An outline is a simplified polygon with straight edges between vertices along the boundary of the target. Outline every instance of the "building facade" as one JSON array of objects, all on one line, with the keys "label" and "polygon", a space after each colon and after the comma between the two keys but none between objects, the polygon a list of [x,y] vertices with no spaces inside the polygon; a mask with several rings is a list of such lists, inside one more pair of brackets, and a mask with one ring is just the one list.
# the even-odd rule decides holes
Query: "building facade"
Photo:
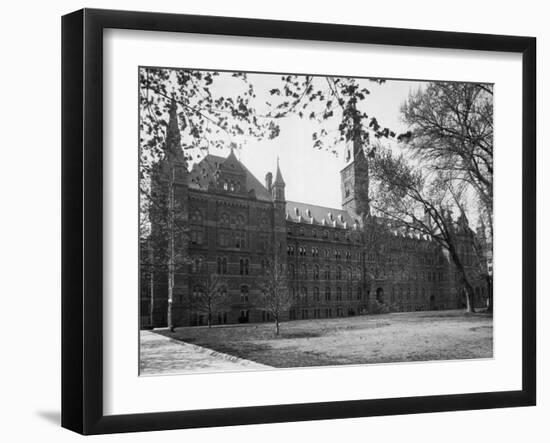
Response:
[{"label": "building facade", "polygon": [[[393,228],[381,219],[368,215],[368,160],[359,146],[347,146],[346,163],[341,172],[342,208],[331,208],[287,200],[285,193],[286,184],[278,163],[274,174],[267,172],[263,184],[239,161],[232,150],[227,157],[207,155],[189,171],[182,152],[175,105],[171,107],[164,159],[155,166],[151,188],[153,199],[162,203],[150,206],[149,213],[151,228],[149,236],[140,243],[140,305],[141,327],[186,326],[201,325],[207,322],[204,312],[194,309],[193,302],[204,288],[204,277],[215,273],[224,281],[220,290],[227,294],[227,303],[212,316],[212,324],[222,324],[271,321],[270,315],[257,302],[265,267],[275,260],[286,270],[292,303],[283,317],[288,320],[330,318],[369,314],[384,305],[395,311],[437,310],[463,308],[465,302],[454,267],[442,248],[433,241],[412,232]],[[477,265],[472,238],[473,233],[464,217],[454,224],[464,263],[471,268]],[[475,306],[486,306],[488,295],[482,278],[476,284]]]}]

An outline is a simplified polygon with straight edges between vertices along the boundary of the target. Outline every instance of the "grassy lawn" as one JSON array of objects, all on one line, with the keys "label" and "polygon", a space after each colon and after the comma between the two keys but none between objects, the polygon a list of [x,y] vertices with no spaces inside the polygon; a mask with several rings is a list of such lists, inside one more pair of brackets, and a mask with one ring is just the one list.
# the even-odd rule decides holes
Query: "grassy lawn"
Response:
[{"label": "grassy lawn", "polygon": [[281,334],[276,338],[274,324],[270,323],[205,327],[189,327],[177,328],[173,334],[168,331],[159,332],[166,336],[267,365],[280,368],[331,365],[482,358],[491,358],[493,353],[493,318],[484,314],[467,314],[461,311],[433,311],[431,312],[397,313],[369,316],[283,322],[281,326]]}]

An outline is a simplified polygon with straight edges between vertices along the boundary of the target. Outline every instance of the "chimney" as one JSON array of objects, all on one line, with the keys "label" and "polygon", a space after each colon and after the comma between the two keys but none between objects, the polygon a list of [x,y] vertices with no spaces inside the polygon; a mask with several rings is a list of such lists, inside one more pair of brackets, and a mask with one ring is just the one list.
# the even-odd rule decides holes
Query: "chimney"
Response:
[{"label": "chimney", "polygon": [[272,186],[272,179],[273,177],[271,172],[268,172],[265,177],[265,186],[269,192],[271,192]]}]

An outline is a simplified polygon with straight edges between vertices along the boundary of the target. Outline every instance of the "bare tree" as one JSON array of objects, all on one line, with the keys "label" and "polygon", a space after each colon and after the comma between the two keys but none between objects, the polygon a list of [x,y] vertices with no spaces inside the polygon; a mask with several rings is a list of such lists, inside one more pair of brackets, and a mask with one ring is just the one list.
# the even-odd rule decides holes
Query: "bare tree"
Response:
[{"label": "bare tree", "polygon": [[[167,293],[167,324],[173,329],[172,306],[174,286],[175,269],[189,262],[189,258],[184,253],[183,245],[188,239],[188,227],[183,214],[186,208],[182,207],[186,202],[175,193],[175,176],[174,160],[187,168],[187,162],[197,160],[212,148],[223,147],[233,139],[246,135],[259,139],[276,137],[279,130],[277,125],[269,120],[258,121],[253,104],[255,92],[245,73],[223,73],[212,71],[143,67],[139,69],[140,137],[139,187],[140,193],[140,238],[147,243],[152,252],[140,256],[142,270],[163,279],[166,274],[166,282],[159,291]],[[216,85],[221,79],[233,81],[235,94],[222,94]],[[151,313],[156,298],[153,288],[150,292]],[[162,296],[157,298],[162,303]]]},{"label": "bare tree", "polygon": [[228,308],[229,298],[225,287],[226,283],[219,274],[202,272],[195,280],[193,295],[191,303],[191,309],[200,314],[206,315],[208,327],[211,327],[214,314]]},{"label": "bare tree", "polygon": [[[446,250],[459,276],[460,288],[464,290],[466,295],[466,309],[474,313],[474,292],[472,281],[476,276],[466,264],[461,249],[463,241],[472,241],[473,232],[467,227],[463,205],[456,204],[460,200],[460,196],[452,181],[442,174],[425,174],[418,168],[414,169],[403,155],[395,156],[388,150],[378,150],[372,170],[377,186],[376,198],[371,201],[373,209],[390,222],[394,228],[403,228],[431,238]],[[451,216],[451,212],[454,209],[462,212],[457,225]]]},{"label": "bare tree", "polygon": [[257,306],[272,314],[276,327],[276,335],[279,335],[280,329],[280,323],[283,313],[289,310],[291,306],[292,300],[287,282],[286,270],[282,264],[276,259],[272,262],[267,263],[264,273],[259,282],[260,294],[258,299]]},{"label": "bare tree", "polygon": [[412,131],[399,137],[408,141],[408,146],[428,168],[450,172],[454,181],[463,181],[473,187],[477,194],[482,211],[480,215],[486,219],[490,237],[492,238],[493,182],[493,86],[489,84],[446,82],[432,82],[424,89],[410,95],[402,107],[403,120],[410,125]]}]

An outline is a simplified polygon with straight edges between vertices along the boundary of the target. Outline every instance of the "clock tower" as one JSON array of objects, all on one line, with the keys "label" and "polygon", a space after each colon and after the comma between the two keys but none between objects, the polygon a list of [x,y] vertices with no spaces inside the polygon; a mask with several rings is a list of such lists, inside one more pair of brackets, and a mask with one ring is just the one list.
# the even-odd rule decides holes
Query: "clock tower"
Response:
[{"label": "clock tower", "polygon": [[367,216],[370,212],[368,194],[369,196],[369,175],[368,160],[364,151],[364,147],[361,143],[353,141],[349,141],[346,146],[345,151],[345,165],[341,172],[342,209],[346,210],[351,216],[360,220]]}]

